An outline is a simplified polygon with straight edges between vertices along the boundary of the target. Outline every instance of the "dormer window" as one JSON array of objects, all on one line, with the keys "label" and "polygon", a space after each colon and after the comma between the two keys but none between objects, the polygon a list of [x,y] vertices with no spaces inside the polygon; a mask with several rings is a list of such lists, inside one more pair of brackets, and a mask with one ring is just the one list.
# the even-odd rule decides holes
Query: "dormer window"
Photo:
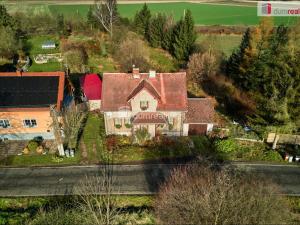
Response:
[{"label": "dormer window", "polygon": [[0,120],[0,128],[9,128],[10,127],[10,123],[9,120],[5,119],[1,119],[3,120]]},{"label": "dormer window", "polygon": [[140,104],[141,111],[142,109],[143,111],[148,109],[149,105],[149,102],[147,101],[141,101]]}]

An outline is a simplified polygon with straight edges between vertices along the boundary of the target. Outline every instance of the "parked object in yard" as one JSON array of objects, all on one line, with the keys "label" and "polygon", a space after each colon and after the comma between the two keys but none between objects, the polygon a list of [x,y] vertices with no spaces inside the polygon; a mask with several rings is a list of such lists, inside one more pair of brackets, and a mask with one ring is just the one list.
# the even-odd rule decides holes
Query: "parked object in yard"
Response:
[{"label": "parked object in yard", "polygon": [[70,149],[70,157],[74,157],[75,155],[75,150],[74,149]]},{"label": "parked object in yard", "polygon": [[296,162],[300,162],[300,155],[298,156],[296,156],[295,159]]},{"label": "parked object in yard", "polygon": [[41,47],[43,48],[41,49],[55,49],[56,47],[56,45],[54,41],[46,41],[48,42],[44,42]]},{"label": "parked object in yard", "polygon": [[65,155],[68,159],[70,157],[70,153],[69,149],[65,149],[64,153],[65,151]]}]

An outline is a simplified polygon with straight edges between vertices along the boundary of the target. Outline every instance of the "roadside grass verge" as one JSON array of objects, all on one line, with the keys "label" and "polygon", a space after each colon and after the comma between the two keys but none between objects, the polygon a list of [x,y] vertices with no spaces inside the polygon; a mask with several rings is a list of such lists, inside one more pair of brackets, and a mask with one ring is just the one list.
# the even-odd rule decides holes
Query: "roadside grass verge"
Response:
[{"label": "roadside grass verge", "polygon": [[20,167],[41,166],[53,166],[70,165],[74,165],[79,164],[80,160],[80,155],[77,150],[76,154],[75,152],[75,157],[71,158],[61,158],[51,154],[43,155],[31,155],[9,156],[6,158],[1,160],[0,162],[0,166],[7,166]]}]

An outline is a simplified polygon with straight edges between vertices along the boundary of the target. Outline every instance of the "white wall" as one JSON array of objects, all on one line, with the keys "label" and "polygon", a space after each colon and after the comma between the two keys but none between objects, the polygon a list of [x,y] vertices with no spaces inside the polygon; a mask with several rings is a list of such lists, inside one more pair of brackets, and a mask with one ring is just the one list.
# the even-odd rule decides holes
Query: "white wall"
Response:
[{"label": "white wall", "polygon": [[101,100],[89,100],[88,102],[89,106],[89,110],[91,111],[95,110],[100,109],[101,105]]}]

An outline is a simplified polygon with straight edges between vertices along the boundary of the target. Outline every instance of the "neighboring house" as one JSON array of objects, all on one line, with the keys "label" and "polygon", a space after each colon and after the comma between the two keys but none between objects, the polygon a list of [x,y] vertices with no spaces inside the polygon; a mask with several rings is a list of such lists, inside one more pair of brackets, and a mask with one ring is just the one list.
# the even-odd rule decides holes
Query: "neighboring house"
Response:
[{"label": "neighboring house", "polygon": [[213,129],[214,109],[211,99],[207,98],[201,99],[187,99],[186,76],[186,72],[172,73],[157,73],[153,70],[148,73],[139,73],[138,69],[134,68],[132,73],[103,73],[103,80],[101,111],[104,113],[106,134],[132,135],[137,130],[143,127],[147,129],[152,138],[157,135],[182,136],[186,136],[190,134],[205,134]]},{"label": "neighboring house", "polygon": [[56,47],[56,45],[54,41],[46,41],[48,42],[44,42],[42,45],[42,49],[55,49]]},{"label": "neighboring house", "polygon": [[101,105],[102,84],[102,82],[100,78],[97,74],[87,74],[80,78],[80,84],[83,95],[83,100],[88,102],[89,110],[93,111],[94,110],[100,109]]},{"label": "neighboring house", "polygon": [[58,112],[61,108],[63,99],[65,74],[62,72],[48,72],[26,73],[17,72],[13,73],[0,73],[0,139],[17,140],[29,140],[38,137],[42,137],[45,139],[54,139],[54,134],[52,126],[53,120],[50,114],[50,106],[55,107]]}]

